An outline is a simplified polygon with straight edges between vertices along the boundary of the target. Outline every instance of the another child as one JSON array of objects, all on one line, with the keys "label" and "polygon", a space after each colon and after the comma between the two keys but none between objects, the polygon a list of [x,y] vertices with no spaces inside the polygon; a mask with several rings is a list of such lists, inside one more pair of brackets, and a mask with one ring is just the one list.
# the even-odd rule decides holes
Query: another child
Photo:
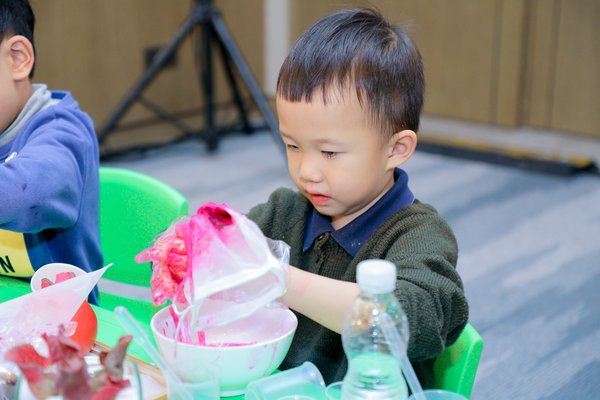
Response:
[{"label": "another child", "polygon": [[408,317],[410,328],[409,355],[424,387],[432,386],[433,361],[447,346],[456,340],[468,320],[468,308],[461,280],[456,270],[457,244],[451,229],[434,208],[415,199],[408,186],[408,175],[398,167],[406,162],[415,150],[424,89],[423,64],[418,50],[401,27],[390,25],[378,12],[368,9],[355,9],[336,12],[319,20],[298,39],[282,66],[278,80],[276,104],[279,118],[281,135],[286,146],[289,172],[299,192],[281,188],[274,192],[266,203],[255,207],[247,215],[261,227],[266,237],[287,242],[291,247],[288,290],[283,299],[298,315],[299,323],[291,348],[281,367],[285,369],[310,361],[316,364],[328,383],[343,378],[348,367],[340,336],[344,317],[359,291],[355,281],[356,266],[360,261],[373,258],[390,260],[398,266],[396,294]]},{"label": "another child", "polygon": [[[97,140],[91,120],[68,92],[49,91],[45,85],[31,83],[35,61],[34,40],[33,36],[35,18],[27,0],[1,0],[0,6],[0,274],[15,277],[30,277],[36,269],[47,263],[60,262],[72,264],[90,272],[103,264],[99,240],[98,210],[99,194],[99,157]],[[90,301],[96,302],[95,292],[90,295]]]}]

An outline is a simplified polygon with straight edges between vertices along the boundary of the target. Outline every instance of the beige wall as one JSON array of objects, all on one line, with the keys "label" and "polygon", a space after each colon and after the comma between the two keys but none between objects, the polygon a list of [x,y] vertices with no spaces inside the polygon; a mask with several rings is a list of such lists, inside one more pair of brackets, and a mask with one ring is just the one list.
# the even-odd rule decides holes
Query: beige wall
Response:
[{"label": "beige wall", "polygon": [[[560,130],[577,134],[600,135],[600,23],[600,2],[593,0],[387,0],[357,1],[289,0],[290,9],[289,24],[290,38],[281,38],[292,41],[317,18],[341,7],[374,4],[391,20],[409,24],[409,32],[419,47],[425,59],[427,86],[425,110],[428,114],[508,126],[529,126]],[[143,50],[149,46],[163,45],[172,37],[190,10],[191,0],[32,0],[38,19],[37,39],[38,55],[37,80],[47,82],[51,87],[71,90],[99,124],[106,117],[143,71]],[[264,65],[263,0],[216,0],[217,5],[258,81],[262,84]],[[172,111],[180,111],[200,106],[202,101],[192,54],[192,41],[188,39],[179,53],[176,67],[163,71],[145,96]],[[230,98],[217,62],[218,100]],[[128,116],[128,120],[150,114],[137,105]]]},{"label": "beige wall", "polygon": [[600,136],[600,23],[600,2],[596,0],[451,0],[401,0],[345,1],[291,0],[295,12],[292,18],[292,37],[296,37],[313,21],[331,11],[346,5],[373,5],[380,9],[388,19],[409,25],[409,32],[419,46],[425,62],[427,84],[425,114],[510,126],[530,126],[583,134]]},{"label": "beige wall", "polygon": [[[37,19],[36,35],[37,61],[35,81],[47,83],[51,88],[71,90],[82,107],[94,118],[97,127],[101,125],[117,104],[141,76],[145,68],[144,51],[148,47],[164,45],[173,37],[190,13],[192,1],[173,0],[32,0]],[[199,38],[195,35],[190,35],[181,46],[177,54],[177,66],[162,70],[143,95],[172,113],[198,108],[203,104],[198,75],[193,56]],[[257,79],[261,83],[263,54],[262,1],[217,0],[217,5]],[[216,101],[230,100],[228,88],[225,84],[219,53],[215,52],[214,62],[217,85]],[[135,105],[122,121],[126,122],[154,115],[139,105]],[[168,126],[160,126],[158,134],[178,134],[177,130]],[[140,133],[145,136],[154,128],[146,127]],[[201,121],[193,121],[191,125],[200,129]]]},{"label": "beige wall", "polygon": [[524,124],[537,127],[548,127],[559,130],[577,132],[600,136],[600,23],[600,2],[596,0],[552,0],[536,0],[531,2],[530,34],[528,45],[529,64],[526,73],[526,107],[524,111]]}]

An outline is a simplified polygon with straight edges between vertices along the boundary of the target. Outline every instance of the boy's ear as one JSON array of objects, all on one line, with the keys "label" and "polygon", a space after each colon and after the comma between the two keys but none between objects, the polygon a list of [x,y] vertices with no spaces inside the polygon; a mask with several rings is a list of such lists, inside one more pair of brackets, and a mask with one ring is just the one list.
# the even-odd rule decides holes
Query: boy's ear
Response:
[{"label": "boy's ear", "polygon": [[35,58],[33,46],[27,38],[21,35],[15,35],[7,39],[7,44],[10,52],[12,77],[16,81],[28,79],[34,64]]},{"label": "boy's ear", "polygon": [[417,136],[415,132],[411,130],[404,130],[394,134],[389,142],[388,168],[391,169],[398,167],[409,159],[414,152],[417,144]]}]

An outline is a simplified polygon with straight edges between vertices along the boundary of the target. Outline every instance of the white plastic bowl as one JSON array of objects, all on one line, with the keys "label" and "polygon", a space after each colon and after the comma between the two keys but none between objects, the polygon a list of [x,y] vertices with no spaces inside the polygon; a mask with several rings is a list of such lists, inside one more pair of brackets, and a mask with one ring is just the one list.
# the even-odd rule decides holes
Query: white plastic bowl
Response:
[{"label": "white plastic bowl", "polygon": [[[174,338],[176,327],[167,307],[157,312],[151,321],[151,328],[158,346],[167,363],[174,368],[180,377],[186,381],[195,382],[194,371],[201,370],[200,366],[209,367],[219,377],[221,396],[235,396],[243,393],[248,383],[271,374],[278,368],[288,352],[297,326],[297,317],[287,308],[262,308],[248,317],[224,326],[207,329],[205,332],[207,344],[214,344],[210,346],[194,345],[178,342],[176,347]],[[235,344],[239,345],[218,347],[218,343]]]}]

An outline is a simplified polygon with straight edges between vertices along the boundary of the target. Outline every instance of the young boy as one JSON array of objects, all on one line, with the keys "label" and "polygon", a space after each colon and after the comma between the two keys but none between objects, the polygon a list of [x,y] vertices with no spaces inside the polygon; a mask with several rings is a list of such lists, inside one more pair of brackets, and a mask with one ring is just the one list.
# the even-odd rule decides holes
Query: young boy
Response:
[{"label": "young boy", "polygon": [[248,214],[270,238],[287,242],[291,247],[288,290],[283,299],[298,315],[299,323],[292,346],[281,368],[296,367],[306,360],[315,363],[327,382],[341,380],[345,375],[347,364],[340,337],[344,317],[359,291],[355,281],[357,264],[364,259],[386,259],[396,263],[398,270],[396,293],[408,317],[410,328],[408,352],[423,386],[432,386],[433,359],[458,337],[468,319],[468,309],[461,280],[456,270],[457,245],[451,229],[432,207],[416,200],[408,187],[408,175],[398,167],[409,159],[415,149],[424,88],[423,64],[418,50],[400,27],[390,25],[378,12],[368,9],[355,9],[336,12],[319,20],[298,39],[282,66],[278,80],[276,101],[281,135],[286,146],[289,172],[299,192],[283,189],[276,190],[266,203],[253,208]]},{"label": "young boy", "polygon": [[[92,122],[88,115],[79,109],[78,104],[68,92],[49,91],[45,85],[32,84],[35,56],[33,35],[35,18],[27,0],[1,0],[0,5],[0,249],[0,275],[29,278],[38,267],[51,262],[69,263],[88,271],[101,267],[103,262],[100,248],[98,219],[99,179],[99,158],[97,141]],[[90,301],[96,302],[95,292],[90,295]]]}]

